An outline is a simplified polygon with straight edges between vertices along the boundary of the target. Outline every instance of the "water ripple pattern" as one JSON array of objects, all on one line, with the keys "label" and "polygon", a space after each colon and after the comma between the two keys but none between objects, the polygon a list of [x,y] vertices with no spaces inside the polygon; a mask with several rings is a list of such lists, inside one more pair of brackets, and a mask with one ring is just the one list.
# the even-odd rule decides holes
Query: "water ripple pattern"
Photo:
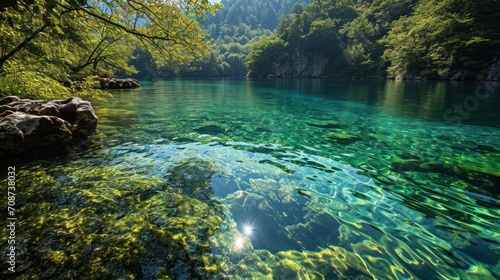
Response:
[{"label": "water ripple pattern", "polygon": [[[309,80],[173,80],[146,84],[136,91],[114,92],[114,99],[92,102],[99,119],[98,133],[69,153],[17,165],[18,238],[20,249],[18,266],[23,278],[94,279],[190,279],[500,279],[500,110],[500,97],[494,94],[458,126],[443,121],[443,113],[475,92],[475,84],[463,83]],[[0,239],[3,250],[8,248],[8,228],[1,228]],[[0,184],[7,185],[7,178],[0,176]],[[7,219],[3,210],[0,219]],[[6,271],[5,261],[0,269]]]}]

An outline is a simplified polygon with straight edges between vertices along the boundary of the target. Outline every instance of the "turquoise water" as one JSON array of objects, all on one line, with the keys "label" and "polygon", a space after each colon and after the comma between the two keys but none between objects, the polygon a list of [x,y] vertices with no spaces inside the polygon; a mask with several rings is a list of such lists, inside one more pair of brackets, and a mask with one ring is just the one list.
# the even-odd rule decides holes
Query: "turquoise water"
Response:
[{"label": "turquoise water", "polygon": [[[500,279],[500,101],[498,83],[482,83],[310,80],[215,80],[174,80],[145,84],[138,90],[113,92],[113,99],[92,102],[99,119],[98,133],[89,140],[65,149],[64,155],[17,165],[18,175],[19,226],[18,239],[22,252],[19,257],[20,278],[40,277],[116,279],[266,278],[293,279]],[[5,247],[7,232],[3,229],[0,241]]]}]

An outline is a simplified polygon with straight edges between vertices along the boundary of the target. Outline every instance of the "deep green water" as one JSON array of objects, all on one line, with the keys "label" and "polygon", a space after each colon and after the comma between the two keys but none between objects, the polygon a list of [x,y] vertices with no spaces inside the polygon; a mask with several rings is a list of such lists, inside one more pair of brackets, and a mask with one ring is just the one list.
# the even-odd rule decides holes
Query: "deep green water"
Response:
[{"label": "deep green water", "polygon": [[[72,147],[63,147],[65,155],[17,165],[18,245],[22,250],[18,256],[19,277],[130,279],[156,279],[168,276],[174,279],[211,278],[300,279],[500,279],[500,85],[493,83],[471,83],[311,80],[215,80],[175,80],[145,84],[138,90],[113,92],[113,98],[92,102],[99,119],[98,133],[89,140]],[[8,232],[2,228],[0,239],[5,248]],[[6,272],[6,263],[1,263],[2,273]]]}]

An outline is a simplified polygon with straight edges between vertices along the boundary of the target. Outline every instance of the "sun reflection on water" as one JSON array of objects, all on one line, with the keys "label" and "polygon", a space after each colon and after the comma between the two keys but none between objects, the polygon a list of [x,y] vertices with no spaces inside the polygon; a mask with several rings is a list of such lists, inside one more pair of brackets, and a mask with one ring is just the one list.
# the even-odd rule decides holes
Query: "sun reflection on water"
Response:
[{"label": "sun reflection on water", "polygon": [[242,236],[238,236],[240,237],[237,237],[234,243],[234,245],[236,250],[240,250],[244,249],[244,238]]},{"label": "sun reflection on water", "polygon": [[252,225],[244,225],[243,228],[243,232],[245,236],[249,236],[252,235],[254,229]]},{"label": "sun reflection on water", "polygon": [[252,236],[253,235],[255,228],[252,224],[253,223],[245,223],[242,225],[242,229],[243,233],[241,234],[237,234],[237,235],[234,242],[234,247],[236,251],[243,251],[245,248],[245,238],[249,240],[251,243],[250,236]]}]

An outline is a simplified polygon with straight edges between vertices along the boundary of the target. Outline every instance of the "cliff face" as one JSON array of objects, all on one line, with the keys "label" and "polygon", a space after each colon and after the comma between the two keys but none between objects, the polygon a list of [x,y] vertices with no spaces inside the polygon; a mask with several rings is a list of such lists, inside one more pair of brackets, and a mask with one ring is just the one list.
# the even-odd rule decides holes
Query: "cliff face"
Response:
[{"label": "cliff face", "polygon": [[[268,77],[317,77],[324,76],[324,69],[328,62],[328,58],[320,54],[308,53],[301,49],[297,47],[286,59],[274,61],[272,63],[272,70]],[[260,73],[255,73],[258,75]]]},{"label": "cliff face", "polygon": [[[279,59],[271,63],[271,68],[269,74],[265,75],[258,73],[252,72],[251,76],[256,76],[275,77],[279,78],[284,77],[306,77],[310,78],[319,77],[338,77],[340,76],[327,72],[325,68],[329,62],[329,58],[321,54],[307,52],[297,47],[292,53],[288,55],[286,59]],[[452,70],[450,75],[437,78],[443,80],[477,80],[500,81],[500,55],[492,58],[491,61],[473,69]],[[404,79],[415,80],[428,78],[421,76],[388,76],[389,79]],[[356,75],[356,77],[363,77],[363,75]],[[340,73],[344,71],[335,71]]]},{"label": "cliff face", "polygon": [[493,57],[490,63],[485,64],[477,70],[463,70],[457,71],[448,79],[453,80],[479,80],[496,81],[500,81],[500,55]]}]

